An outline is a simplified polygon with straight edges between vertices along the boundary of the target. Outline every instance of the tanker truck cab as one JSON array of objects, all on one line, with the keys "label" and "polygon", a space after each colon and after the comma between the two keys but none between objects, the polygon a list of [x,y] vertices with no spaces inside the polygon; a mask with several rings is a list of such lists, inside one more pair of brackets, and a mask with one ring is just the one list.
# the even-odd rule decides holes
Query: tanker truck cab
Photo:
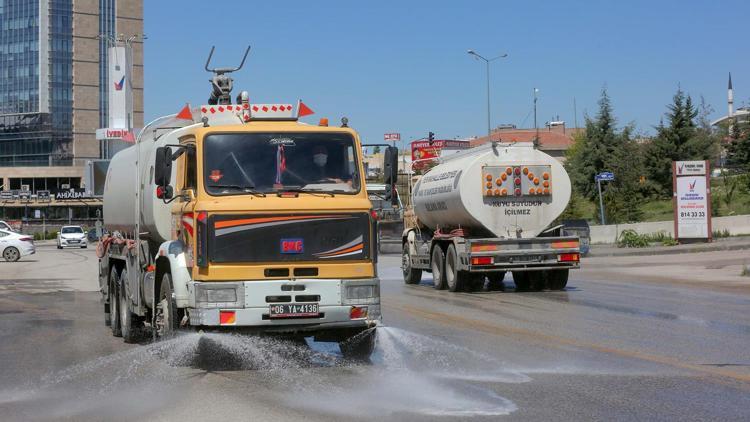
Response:
[{"label": "tanker truck cab", "polygon": [[374,346],[374,328],[380,319],[380,282],[377,275],[376,224],[366,190],[359,135],[347,126],[309,125],[297,121],[289,104],[244,104],[235,105],[207,105],[190,111],[195,118],[175,129],[173,119],[144,129],[138,142],[154,151],[148,157],[147,183],[143,193],[143,220],[152,248],[140,283],[142,300],[132,306],[134,313],[148,323],[151,312],[155,330],[163,336],[188,325],[203,330],[236,330],[310,336],[322,341],[338,341],[344,356],[369,356]]}]

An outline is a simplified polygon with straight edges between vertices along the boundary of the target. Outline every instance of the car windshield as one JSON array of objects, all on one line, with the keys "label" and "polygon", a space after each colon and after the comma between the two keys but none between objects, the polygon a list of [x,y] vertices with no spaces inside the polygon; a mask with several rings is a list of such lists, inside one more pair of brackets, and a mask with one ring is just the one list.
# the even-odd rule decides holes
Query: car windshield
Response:
[{"label": "car windshield", "polygon": [[215,134],[207,136],[204,143],[204,180],[206,191],[211,195],[253,193],[265,193],[289,190],[338,193],[357,193],[360,188],[356,151],[353,138],[346,133],[243,133],[239,134]]},{"label": "car windshield", "polygon": [[63,227],[61,231],[62,234],[79,234],[83,233],[83,232],[82,228],[78,227]]}]

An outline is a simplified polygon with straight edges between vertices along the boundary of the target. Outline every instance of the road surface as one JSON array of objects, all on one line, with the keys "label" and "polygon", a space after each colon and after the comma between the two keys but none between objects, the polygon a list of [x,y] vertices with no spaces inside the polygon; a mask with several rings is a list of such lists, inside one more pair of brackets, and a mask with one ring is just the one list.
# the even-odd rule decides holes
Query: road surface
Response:
[{"label": "road surface", "polygon": [[583,261],[584,269],[574,272],[567,291],[515,293],[510,275],[506,279],[506,292],[454,293],[433,290],[429,273],[418,286],[405,286],[401,280],[399,256],[380,257],[384,326],[378,329],[378,347],[370,365],[344,363],[335,345],[320,343],[303,344],[225,334],[189,334],[153,344],[126,345],[104,326],[96,280],[96,259],[92,250],[63,250],[42,246],[37,254],[16,263],[0,262],[0,413],[0,420],[258,420],[466,420],[750,420],[750,286],[737,272],[746,256],[743,251],[663,257],[599,258]]}]

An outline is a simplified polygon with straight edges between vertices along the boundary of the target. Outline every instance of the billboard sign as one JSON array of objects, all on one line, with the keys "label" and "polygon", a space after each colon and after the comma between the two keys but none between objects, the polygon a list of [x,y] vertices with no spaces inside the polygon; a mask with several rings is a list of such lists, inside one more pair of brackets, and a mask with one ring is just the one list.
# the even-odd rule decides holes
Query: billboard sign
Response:
[{"label": "billboard sign", "polygon": [[414,171],[416,170],[428,167],[431,160],[445,156],[447,153],[470,148],[470,141],[444,140],[434,140],[432,144],[425,140],[411,142],[411,154]]},{"label": "billboard sign", "polygon": [[388,133],[384,134],[384,140],[387,141],[400,141],[400,133]]},{"label": "billboard sign", "polygon": [[691,176],[706,175],[706,161],[678,161],[676,167],[676,176]]},{"label": "billboard sign", "polygon": [[710,241],[712,236],[711,221],[710,180],[708,176],[708,161],[678,161],[673,163],[673,174],[675,221],[675,238],[680,239],[705,239]]},{"label": "billboard sign", "polygon": [[126,48],[123,46],[114,46],[109,48],[108,54],[108,61],[109,65],[108,74],[109,78],[108,95],[108,114],[109,118],[108,125],[109,128],[116,128],[127,129],[131,127],[129,117],[132,113],[131,92],[131,88],[128,73],[130,66]]}]

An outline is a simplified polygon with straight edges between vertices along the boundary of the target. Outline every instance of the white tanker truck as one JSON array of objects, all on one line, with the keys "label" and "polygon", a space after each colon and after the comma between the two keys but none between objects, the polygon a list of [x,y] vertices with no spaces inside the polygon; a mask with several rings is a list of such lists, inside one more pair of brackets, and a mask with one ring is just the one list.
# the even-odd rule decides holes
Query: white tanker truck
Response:
[{"label": "white tanker truck", "polygon": [[580,246],[578,237],[564,235],[562,226],[549,227],[567,206],[571,193],[571,183],[563,166],[554,158],[532,147],[531,143],[502,144],[493,142],[448,157],[421,177],[414,187],[412,194],[413,213],[405,218],[406,228],[403,234],[402,266],[405,284],[420,283],[422,271],[432,272],[435,288],[456,291],[480,289],[487,278],[491,289],[500,289],[506,272],[511,271],[518,290],[562,289],[566,286],[570,269],[579,268]]}]

